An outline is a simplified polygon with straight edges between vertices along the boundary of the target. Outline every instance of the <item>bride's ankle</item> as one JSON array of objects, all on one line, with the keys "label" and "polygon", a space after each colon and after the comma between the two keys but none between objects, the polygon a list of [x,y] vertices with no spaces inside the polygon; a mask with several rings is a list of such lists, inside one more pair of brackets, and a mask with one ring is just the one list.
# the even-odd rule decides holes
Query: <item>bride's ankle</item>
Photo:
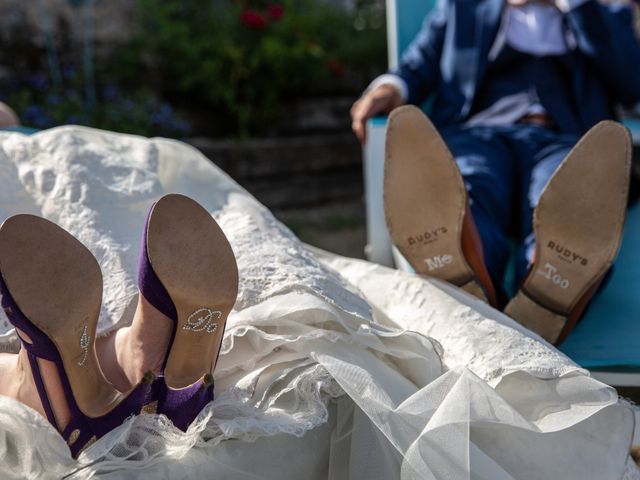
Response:
[{"label": "bride's ankle", "polygon": [[[23,347],[17,356],[13,376],[13,392],[12,397],[40,413],[46,418],[47,416],[44,406],[38,392],[27,353]],[[61,381],[57,367],[54,363],[46,360],[38,359],[39,370],[44,383],[51,409],[59,429],[62,431],[69,423],[71,416],[64,392],[64,388]]]},{"label": "bride's ankle", "polygon": [[122,346],[122,340],[123,336],[126,338],[125,332],[126,328],[112,332],[106,336],[97,338],[95,344],[96,352],[102,373],[105,377],[115,388],[121,392],[126,392],[130,390],[132,384],[125,367],[129,364],[125,359],[119,358],[118,351],[122,351],[126,349]]},{"label": "bride's ankle", "polygon": [[127,391],[139,382],[148,370],[158,374],[162,366],[171,333],[172,326],[171,321],[140,296],[132,324],[99,341],[97,345],[98,353],[106,377],[116,388],[122,391]]}]

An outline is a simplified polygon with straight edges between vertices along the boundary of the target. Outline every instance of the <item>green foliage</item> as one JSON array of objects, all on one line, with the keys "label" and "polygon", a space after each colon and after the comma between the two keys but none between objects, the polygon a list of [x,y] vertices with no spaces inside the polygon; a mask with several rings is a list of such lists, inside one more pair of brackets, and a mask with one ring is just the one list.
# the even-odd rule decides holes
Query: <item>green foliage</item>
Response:
[{"label": "green foliage", "polygon": [[353,13],[313,0],[283,0],[281,4],[265,1],[139,0],[140,33],[110,61],[111,72],[118,72],[121,80],[132,85],[142,79],[168,95],[209,111],[212,117],[226,120],[224,128],[229,132],[243,136],[267,131],[274,121],[286,113],[286,102],[304,95],[315,95],[340,90],[346,76],[359,72],[364,76],[384,65],[384,47],[383,12],[369,2],[363,2]]},{"label": "green foliage", "polygon": [[41,73],[33,74],[23,79],[22,86],[14,89],[5,94],[7,101],[18,113],[24,124],[41,129],[67,124],[85,125],[108,130],[152,136],[182,137],[189,132],[189,125],[176,116],[172,108],[168,103],[160,101],[154,93],[147,89],[142,88],[130,93],[124,93],[117,86],[110,84],[99,87],[99,101],[94,104],[89,103],[82,93],[84,86],[74,68],[68,66],[65,70],[64,84],[58,87],[51,86],[45,75]]},{"label": "green foliage", "polygon": [[12,105],[26,125],[42,128],[71,123],[146,135],[183,136],[189,133],[189,125],[170,105],[176,106],[196,128],[196,134],[245,136],[265,134],[275,130],[279,119],[286,116],[290,104],[303,97],[339,94],[356,95],[371,76],[385,68],[384,11],[380,0],[356,0],[356,7],[346,11],[326,3],[333,0],[138,0],[135,34],[122,45],[96,45],[99,58],[90,64],[83,60],[85,42],[68,35],[70,27],[61,21],[59,31],[44,45],[35,43],[32,29],[17,28],[0,37],[0,65],[10,65],[11,74],[0,79],[0,99]]}]

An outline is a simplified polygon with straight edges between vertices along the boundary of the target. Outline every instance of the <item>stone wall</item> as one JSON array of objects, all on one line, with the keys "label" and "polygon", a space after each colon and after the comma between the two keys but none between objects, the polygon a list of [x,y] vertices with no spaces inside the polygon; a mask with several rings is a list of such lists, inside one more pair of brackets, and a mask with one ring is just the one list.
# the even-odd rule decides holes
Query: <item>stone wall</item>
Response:
[{"label": "stone wall", "polygon": [[304,241],[324,249],[348,256],[363,258],[366,239],[365,212],[363,193],[362,152],[359,144],[351,133],[332,133],[319,135],[244,141],[218,141],[202,138],[194,138],[189,141],[270,209]]},{"label": "stone wall", "polygon": [[322,135],[237,141],[219,141],[203,138],[193,138],[188,142],[201,151],[272,210],[283,211],[310,208],[332,204],[360,202],[363,194],[361,148],[352,133],[339,133]]}]

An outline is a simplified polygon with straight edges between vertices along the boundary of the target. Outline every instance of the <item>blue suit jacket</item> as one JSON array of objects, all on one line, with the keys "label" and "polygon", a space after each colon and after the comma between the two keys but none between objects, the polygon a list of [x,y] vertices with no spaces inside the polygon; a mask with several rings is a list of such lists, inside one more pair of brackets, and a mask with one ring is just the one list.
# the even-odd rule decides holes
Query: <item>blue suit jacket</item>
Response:
[{"label": "blue suit jacket", "polygon": [[[435,124],[441,128],[464,121],[468,118],[474,98],[488,66],[488,56],[499,28],[506,0],[439,0],[438,4],[425,20],[422,29],[403,55],[399,67],[392,72],[403,78],[408,86],[408,103],[420,104],[433,93],[434,101],[431,116]],[[640,45],[633,31],[633,12],[629,6],[604,5],[595,0],[589,1],[565,14],[566,27],[571,29],[577,41],[577,48],[570,56],[573,74],[572,83],[578,112],[585,130],[601,120],[615,118],[615,103],[628,104],[640,102]]]}]

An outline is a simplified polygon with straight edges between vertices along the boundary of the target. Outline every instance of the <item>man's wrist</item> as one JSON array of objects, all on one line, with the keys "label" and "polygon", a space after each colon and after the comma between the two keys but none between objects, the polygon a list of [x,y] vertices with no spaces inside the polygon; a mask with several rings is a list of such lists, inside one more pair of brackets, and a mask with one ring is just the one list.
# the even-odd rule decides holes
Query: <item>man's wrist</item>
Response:
[{"label": "man's wrist", "polygon": [[366,91],[370,91],[383,85],[391,86],[397,90],[403,103],[407,101],[408,95],[408,88],[406,82],[400,77],[397,75],[388,73],[379,76],[373,80],[367,88]]}]

